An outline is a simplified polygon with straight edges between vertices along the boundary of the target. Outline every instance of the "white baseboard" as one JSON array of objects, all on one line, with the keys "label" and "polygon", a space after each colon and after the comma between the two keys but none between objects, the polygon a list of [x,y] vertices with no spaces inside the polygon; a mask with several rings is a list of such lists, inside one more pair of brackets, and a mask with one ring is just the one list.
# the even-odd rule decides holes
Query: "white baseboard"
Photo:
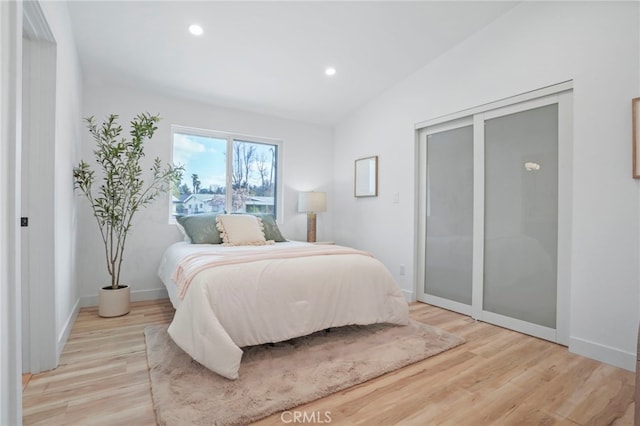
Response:
[{"label": "white baseboard", "polygon": [[623,351],[619,349],[602,345],[597,343],[574,337],[570,337],[569,342],[569,351],[576,354],[580,355],[602,362],[631,371],[635,371],[636,363],[636,354]]},{"label": "white baseboard", "polygon": [[[154,300],[168,298],[168,294],[166,288],[157,288],[159,289],[141,290],[131,290],[131,301],[135,302],[139,301]],[[80,307],[92,307],[98,305],[98,295],[85,296],[80,297]]]},{"label": "white baseboard", "polygon": [[81,296],[80,299],[80,308],[97,306],[98,302],[98,297],[99,296],[96,295],[92,296]]},{"label": "white baseboard", "polygon": [[406,289],[401,289],[406,301],[410,303],[416,301],[415,295],[413,291],[405,290]]},{"label": "white baseboard", "polygon": [[77,318],[79,312],[80,306],[80,299],[78,299],[75,304],[60,333],[57,340],[56,363],[55,361],[56,367],[59,363],[59,360],[70,334],[73,326]]},{"label": "white baseboard", "polygon": [[135,302],[136,301],[142,301],[153,300],[164,299],[168,298],[168,294],[166,288],[160,288],[156,289],[135,291],[131,291],[131,300]]}]

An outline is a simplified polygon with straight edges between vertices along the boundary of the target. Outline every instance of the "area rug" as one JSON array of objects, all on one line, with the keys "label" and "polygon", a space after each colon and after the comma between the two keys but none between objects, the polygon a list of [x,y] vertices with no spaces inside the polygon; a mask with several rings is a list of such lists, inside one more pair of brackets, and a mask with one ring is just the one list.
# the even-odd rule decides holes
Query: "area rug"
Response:
[{"label": "area rug", "polygon": [[170,426],[195,425],[225,425],[244,424],[334,393],[442,352],[463,343],[463,339],[440,329],[412,320],[408,326],[379,325],[342,327],[270,345],[261,345],[244,348],[238,379],[233,382],[212,372],[193,360],[175,344],[166,332],[167,325],[155,325],[144,328],[153,402],[158,424]]}]

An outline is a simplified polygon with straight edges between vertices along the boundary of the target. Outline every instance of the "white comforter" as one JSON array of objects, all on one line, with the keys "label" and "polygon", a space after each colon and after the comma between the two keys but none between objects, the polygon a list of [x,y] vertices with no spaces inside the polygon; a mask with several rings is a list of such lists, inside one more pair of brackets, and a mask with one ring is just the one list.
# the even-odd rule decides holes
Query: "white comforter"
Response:
[{"label": "white comforter", "polygon": [[[390,323],[404,325],[408,324],[408,306],[396,282],[381,262],[363,252],[355,252],[348,254],[329,254],[326,246],[316,246],[322,255],[285,258],[278,251],[290,251],[296,244],[310,251],[309,244],[291,242],[259,247],[227,247],[178,243],[168,249],[161,263],[159,274],[168,287],[177,285],[168,279],[168,271],[178,266],[177,258],[186,258],[188,252],[218,252],[225,255],[233,250],[243,253],[254,250],[258,253],[273,252],[274,258],[201,269],[193,275],[183,299],[179,302],[176,289],[168,289],[177,308],[168,332],[173,340],[194,359],[220,375],[236,380],[242,355],[241,347],[285,340],[328,328],[354,324]],[[336,247],[336,253],[342,253],[344,248]]]}]

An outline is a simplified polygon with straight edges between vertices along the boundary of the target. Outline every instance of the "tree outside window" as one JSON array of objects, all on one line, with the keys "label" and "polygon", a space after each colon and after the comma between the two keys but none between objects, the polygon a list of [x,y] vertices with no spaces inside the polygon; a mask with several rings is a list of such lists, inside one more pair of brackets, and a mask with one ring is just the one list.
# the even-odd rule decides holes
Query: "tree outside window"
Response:
[{"label": "tree outside window", "polygon": [[173,129],[173,162],[184,166],[183,179],[173,188],[173,200],[172,217],[195,214],[212,213],[268,213],[278,216],[278,158],[281,148],[281,142],[242,137],[216,132],[207,132],[182,128]]}]

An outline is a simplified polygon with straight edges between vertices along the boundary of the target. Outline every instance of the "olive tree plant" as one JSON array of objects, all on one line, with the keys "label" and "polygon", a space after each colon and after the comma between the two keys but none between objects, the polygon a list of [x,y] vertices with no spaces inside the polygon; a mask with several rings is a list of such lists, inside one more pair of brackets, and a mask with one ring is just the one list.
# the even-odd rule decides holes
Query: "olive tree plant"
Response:
[{"label": "olive tree plant", "polygon": [[96,171],[87,162],[82,161],[73,169],[74,187],[86,196],[98,225],[104,246],[107,269],[110,276],[112,289],[120,288],[120,275],[125,246],[135,213],[152,203],[157,197],[170,190],[172,185],[180,181],[184,169],[167,163],[164,167],[159,158],[155,158],[145,181],[142,162],[145,155],[144,144],[146,140],[151,139],[157,128],[156,123],[160,120],[159,116],[141,112],[130,123],[129,138],[122,136],[123,128],[118,123],[118,115],[110,114],[99,127],[94,121],[94,116],[85,118],[89,132],[96,144],[94,153],[101,180],[96,183]]}]

